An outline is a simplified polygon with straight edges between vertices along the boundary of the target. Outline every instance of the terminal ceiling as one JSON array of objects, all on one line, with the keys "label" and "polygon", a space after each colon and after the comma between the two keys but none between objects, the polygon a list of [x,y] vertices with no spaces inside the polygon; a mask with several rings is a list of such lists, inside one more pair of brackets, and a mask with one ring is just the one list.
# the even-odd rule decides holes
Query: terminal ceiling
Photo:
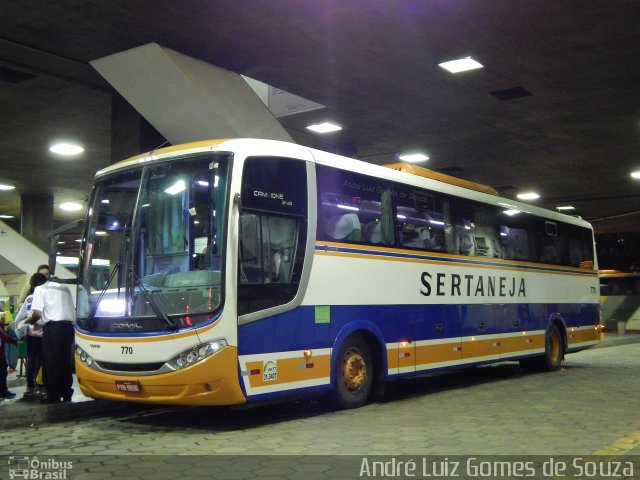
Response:
[{"label": "terminal ceiling", "polygon": [[[0,182],[16,185],[16,190],[0,193],[0,213],[19,216],[21,194],[53,194],[55,204],[87,199],[93,173],[111,162],[111,88],[87,62],[151,42],[253,78],[326,106],[320,110],[279,118],[296,142],[381,164],[396,162],[398,153],[419,150],[431,156],[422,166],[492,186],[509,198],[524,190],[536,190],[542,197],[536,203],[545,207],[575,205],[575,214],[599,223],[604,218],[625,219],[640,224],[640,186],[629,174],[640,169],[640,1],[535,0],[530,2],[507,0],[248,0],[128,0],[65,0],[57,2],[22,1],[4,2],[0,11]],[[50,154],[47,146],[60,137],[81,141],[86,151],[78,158],[63,159]],[[453,75],[438,67],[440,62],[468,56],[478,60],[485,68]],[[305,126],[327,120],[341,124],[343,131],[322,136],[307,131]],[[64,223],[80,216],[55,210],[56,223]]]}]

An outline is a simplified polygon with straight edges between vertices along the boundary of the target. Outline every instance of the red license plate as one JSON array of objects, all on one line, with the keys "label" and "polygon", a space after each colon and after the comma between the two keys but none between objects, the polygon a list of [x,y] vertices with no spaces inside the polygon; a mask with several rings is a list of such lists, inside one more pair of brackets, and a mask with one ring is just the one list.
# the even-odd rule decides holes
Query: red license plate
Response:
[{"label": "red license plate", "polygon": [[116,380],[115,382],[116,388],[118,392],[127,393],[137,393],[141,392],[142,387],[139,381],[134,381]]}]

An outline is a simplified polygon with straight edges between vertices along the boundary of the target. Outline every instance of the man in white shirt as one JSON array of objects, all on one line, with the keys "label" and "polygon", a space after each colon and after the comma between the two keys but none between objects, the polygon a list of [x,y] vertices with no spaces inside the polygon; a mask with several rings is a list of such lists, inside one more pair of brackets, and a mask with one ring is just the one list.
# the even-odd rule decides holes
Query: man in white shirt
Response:
[{"label": "man in white shirt", "polygon": [[71,401],[73,377],[72,370],[72,347],[74,340],[75,307],[70,289],[65,285],[50,280],[35,289],[31,306],[33,313],[27,322],[33,324],[37,322],[43,326],[43,335],[42,342],[44,379],[47,395],[41,402],[46,403],[57,403],[61,401]]}]

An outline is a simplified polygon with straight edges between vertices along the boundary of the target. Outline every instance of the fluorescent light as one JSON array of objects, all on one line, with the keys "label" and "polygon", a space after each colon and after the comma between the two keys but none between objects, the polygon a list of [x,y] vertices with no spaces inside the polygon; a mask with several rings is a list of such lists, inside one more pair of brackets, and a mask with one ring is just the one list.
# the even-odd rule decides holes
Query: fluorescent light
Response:
[{"label": "fluorescent light", "polygon": [[337,131],[342,130],[342,127],[338,125],[327,122],[316,124],[307,126],[306,128],[313,131],[317,133],[328,133]]},{"label": "fluorescent light", "polygon": [[110,200],[108,199],[103,199],[102,198],[101,203],[105,204],[109,204],[110,202]]},{"label": "fluorescent light", "polygon": [[421,153],[414,153],[410,154],[404,154],[399,156],[398,158],[403,161],[408,162],[419,162],[429,160],[428,156]]},{"label": "fluorescent light", "polygon": [[76,265],[80,262],[78,257],[74,257],[58,255],[56,259],[57,263],[64,265]]},{"label": "fluorescent light", "polygon": [[79,145],[64,143],[61,143],[53,145],[48,149],[52,152],[57,154],[70,156],[79,154],[84,152],[84,148]]},{"label": "fluorescent light", "polygon": [[4,190],[6,191],[15,189],[15,186],[11,185],[4,184],[0,184],[0,190]]},{"label": "fluorescent light", "polygon": [[511,209],[503,211],[503,213],[509,216],[512,216],[517,214],[520,213],[520,210],[514,209]]},{"label": "fluorescent light", "polygon": [[82,209],[83,207],[82,205],[77,203],[71,202],[64,202],[59,205],[59,208],[66,211],[78,211]]},{"label": "fluorescent light", "polygon": [[169,195],[174,195],[183,191],[186,190],[186,185],[184,181],[185,180],[180,179],[175,183],[163,191],[166,193],[171,194]]},{"label": "fluorescent light", "polygon": [[11,215],[1,214],[0,215],[0,219],[8,219],[15,218],[15,217]]},{"label": "fluorescent light", "polygon": [[359,208],[351,206],[340,204],[338,204],[337,207],[342,209],[354,211],[359,211]]},{"label": "fluorescent light", "polygon": [[517,195],[517,198],[521,200],[535,200],[540,198],[540,195],[534,192],[526,192]]},{"label": "fluorescent light", "polygon": [[631,177],[635,179],[640,179],[640,170],[636,171],[631,173]]},{"label": "fluorescent light", "polygon": [[457,73],[469,70],[483,68],[483,65],[478,62],[470,57],[444,62],[438,65],[451,73]]},{"label": "fluorescent light", "polygon": [[555,208],[560,211],[568,211],[575,210],[575,207],[571,206],[559,206]]}]

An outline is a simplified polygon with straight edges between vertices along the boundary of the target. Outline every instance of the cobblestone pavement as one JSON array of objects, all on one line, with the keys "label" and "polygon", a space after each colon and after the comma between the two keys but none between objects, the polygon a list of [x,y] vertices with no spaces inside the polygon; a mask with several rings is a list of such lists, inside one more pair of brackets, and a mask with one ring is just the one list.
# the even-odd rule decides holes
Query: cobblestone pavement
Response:
[{"label": "cobblestone pavement", "polygon": [[[151,408],[119,411],[111,415],[52,423],[39,421],[28,427],[11,428],[0,431],[0,455],[49,458],[72,456],[79,464],[66,478],[176,478],[189,470],[188,478],[246,478],[235,474],[238,469],[209,465],[199,456],[222,455],[242,455],[224,463],[246,466],[254,462],[260,478],[300,478],[300,471],[280,472],[290,457],[263,457],[267,456],[350,455],[357,475],[363,456],[448,456],[457,455],[574,456],[597,455],[640,455],[640,343],[588,350],[568,356],[560,372],[532,374],[522,372],[516,364],[508,363],[394,383],[389,386],[385,398],[357,410],[333,411],[323,399],[312,399],[242,410],[222,408]],[[340,477],[326,472],[329,457],[317,457],[317,461],[305,460],[305,479]],[[175,457],[176,454],[198,455],[198,462],[192,457]],[[2,406],[2,415],[10,414],[10,410]]]}]

